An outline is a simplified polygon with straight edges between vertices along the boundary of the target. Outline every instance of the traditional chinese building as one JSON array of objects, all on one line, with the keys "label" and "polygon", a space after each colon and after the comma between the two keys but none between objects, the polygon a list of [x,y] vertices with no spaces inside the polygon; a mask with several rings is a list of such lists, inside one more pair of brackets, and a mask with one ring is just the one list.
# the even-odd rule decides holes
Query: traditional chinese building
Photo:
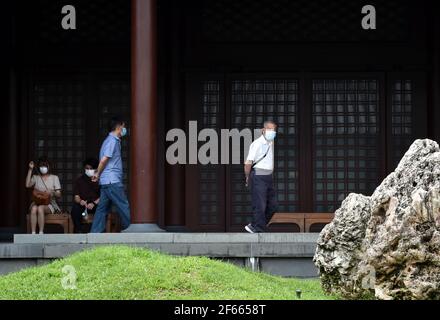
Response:
[{"label": "traditional chinese building", "polygon": [[[129,136],[123,143],[125,174],[134,223],[156,223],[164,229],[178,231],[241,231],[251,216],[250,198],[243,182],[242,165],[168,165],[165,159],[167,131],[173,128],[187,129],[189,120],[198,121],[198,128],[259,128],[266,118],[278,123],[275,178],[281,212],[334,212],[349,192],[370,194],[384,177],[395,168],[397,162],[415,138],[430,138],[440,141],[440,21],[433,1],[362,0],[131,0],[48,0],[24,1],[18,0],[1,3],[2,77],[9,85],[0,102],[3,108],[4,174],[3,202],[0,217],[0,233],[4,235],[25,231],[29,194],[24,187],[28,161],[46,155],[54,164],[53,172],[59,175],[63,189],[62,208],[68,212],[71,204],[73,179],[81,173],[83,158],[98,155],[100,144],[105,136],[107,120],[118,113],[129,119]],[[76,29],[64,30],[61,26],[63,5],[74,5],[76,13]],[[376,29],[362,29],[362,6],[373,5],[376,11]]]}]

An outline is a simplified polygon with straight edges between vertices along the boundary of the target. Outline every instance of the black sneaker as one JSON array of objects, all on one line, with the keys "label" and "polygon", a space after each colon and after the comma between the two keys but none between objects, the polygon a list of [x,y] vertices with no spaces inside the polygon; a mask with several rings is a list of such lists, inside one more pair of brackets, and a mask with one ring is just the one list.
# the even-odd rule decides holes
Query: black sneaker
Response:
[{"label": "black sneaker", "polygon": [[257,233],[258,231],[251,225],[253,224],[249,224],[245,226],[245,230],[248,232],[254,234],[252,233]]}]

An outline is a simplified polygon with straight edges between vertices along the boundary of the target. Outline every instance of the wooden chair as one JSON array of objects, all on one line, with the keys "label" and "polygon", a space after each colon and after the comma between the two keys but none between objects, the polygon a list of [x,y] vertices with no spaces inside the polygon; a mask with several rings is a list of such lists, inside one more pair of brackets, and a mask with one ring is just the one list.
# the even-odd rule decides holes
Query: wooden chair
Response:
[{"label": "wooden chair", "polygon": [[[54,224],[59,225],[63,228],[64,232],[65,233],[69,233],[72,224],[72,228],[74,226],[73,225],[71,221],[70,214],[66,213],[62,213],[58,214],[46,214],[45,217],[45,224]],[[27,226],[27,233],[31,233],[31,229],[30,214],[26,214]]]},{"label": "wooden chair", "polygon": [[294,224],[298,225],[299,229],[299,232],[304,232],[304,214],[302,213],[275,213],[272,217],[268,224],[268,227],[273,224]]}]

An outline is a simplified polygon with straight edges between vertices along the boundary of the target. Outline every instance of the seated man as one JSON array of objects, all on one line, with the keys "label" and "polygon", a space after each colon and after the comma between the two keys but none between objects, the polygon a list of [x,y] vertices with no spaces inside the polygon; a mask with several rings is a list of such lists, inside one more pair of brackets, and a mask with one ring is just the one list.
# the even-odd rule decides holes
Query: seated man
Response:
[{"label": "seated man", "polygon": [[84,213],[87,209],[87,213],[94,213],[100,198],[100,191],[98,182],[91,181],[95,173],[98,166],[98,160],[94,158],[89,158],[83,162],[84,169],[84,173],[76,179],[73,190],[74,196],[74,203],[71,212],[72,219],[74,224],[74,233],[81,233],[81,222],[83,211]]}]

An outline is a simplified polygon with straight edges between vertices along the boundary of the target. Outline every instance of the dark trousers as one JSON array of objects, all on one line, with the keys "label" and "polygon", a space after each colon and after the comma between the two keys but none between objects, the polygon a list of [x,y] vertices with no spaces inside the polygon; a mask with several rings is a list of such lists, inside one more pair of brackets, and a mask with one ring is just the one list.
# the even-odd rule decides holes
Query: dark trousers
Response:
[{"label": "dark trousers", "polygon": [[252,198],[252,204],[253,216],[252,225],[259,231],[267,231],[267,224],[270,220],[275,212],[277,211],[278,205],[276,197],[276,193],[273,184],[273,178],[272,174],[268,175],[257,175],[253,169],[250,175],[250,186]]},{"label": "dark trousers", "polygon": [[[72,207],[71,211],[71,215],[74,226],[74,233],[78,233],[81,232],[81,227],[82,213],[84,212],[85,208],[85,207],[75,202]],[[96,204],[92,210],[88,210],[88,213],[94,213],[96,209]]]}]

